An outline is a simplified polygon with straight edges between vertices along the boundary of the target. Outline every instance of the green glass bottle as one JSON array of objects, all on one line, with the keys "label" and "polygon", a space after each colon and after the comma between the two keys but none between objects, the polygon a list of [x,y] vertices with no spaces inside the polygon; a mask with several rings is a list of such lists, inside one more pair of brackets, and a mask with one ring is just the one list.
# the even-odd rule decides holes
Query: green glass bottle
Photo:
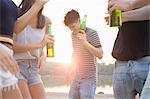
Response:
[{"label": "green glass bottle", "polygon": [[82,22],[80,25],[80,29],[85,31],[86,29],[86,21],[87,15],[84,15]]},{"label": "green glass bottle", "polygon": [[[54,45],[50,43],[47,43],[47,57],[54,57]],[[49,24],[48,27],[48,35],[52,35],[51,26],[51,24]]]},{"label": "green glass bottle", "polygon": [[112,13],[112,15],[110,17],[110,27],[118,27],[122,26],[122,11],[118,9],[115,9]]}]

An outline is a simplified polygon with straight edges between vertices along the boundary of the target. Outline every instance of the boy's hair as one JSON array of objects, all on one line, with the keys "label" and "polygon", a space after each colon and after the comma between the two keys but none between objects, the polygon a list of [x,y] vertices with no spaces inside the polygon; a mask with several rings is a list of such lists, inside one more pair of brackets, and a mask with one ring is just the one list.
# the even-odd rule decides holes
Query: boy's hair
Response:
[{"label": "boy's hair", "polygon": [[64,24],[67,26],[73,23],[79,21],[77,20],[81,18],[80,17],[79,13],[75,10],[73,9],[67,13],[64,18]]}]

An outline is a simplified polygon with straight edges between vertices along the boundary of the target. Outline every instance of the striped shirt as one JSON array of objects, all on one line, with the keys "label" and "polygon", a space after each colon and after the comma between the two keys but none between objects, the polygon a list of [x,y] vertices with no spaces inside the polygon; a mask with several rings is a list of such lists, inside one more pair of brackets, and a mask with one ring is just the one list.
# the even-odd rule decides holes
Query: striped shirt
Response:
[{"label": "striped shirt", "polygon": [[[72,39],[73,51],[73,55],[76,62],[76,66],[75,77],[76,80],[86,80],[91,79],[96,80],[96,66],[97,62],[96,61],[96,57],[91,54],[88,49],[84,47],[81,43],[76,37],[72,35]],[[87,41],[92,45],[97,48],[100,48],[101,46],[100,40],[97,32],[96,31],[89,28],[87,28],[85,32],[86,34]]]}]

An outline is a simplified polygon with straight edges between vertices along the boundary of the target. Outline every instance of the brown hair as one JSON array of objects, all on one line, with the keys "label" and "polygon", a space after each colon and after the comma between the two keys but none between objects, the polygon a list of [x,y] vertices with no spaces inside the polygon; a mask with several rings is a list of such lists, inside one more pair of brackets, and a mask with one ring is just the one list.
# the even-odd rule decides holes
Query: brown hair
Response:
[{"label": "brown hair", "polygon": [[[31,7],[32,5],[32,0],[22,0],[21,4],[19,6],[19,17],[26,13]],[[43,8],[38,12],[37,16],[38,16],[37,26],[35,27],[42,29],[45,25],[45,17],[42,13]]]},{"label": "brown hair", "polygon": [[80,17],[79,13],[75,10],[73,9],[67,13],[64,18],[64,24],[67,26],[73,23],[79,21],[77,20],[81,18]]}]

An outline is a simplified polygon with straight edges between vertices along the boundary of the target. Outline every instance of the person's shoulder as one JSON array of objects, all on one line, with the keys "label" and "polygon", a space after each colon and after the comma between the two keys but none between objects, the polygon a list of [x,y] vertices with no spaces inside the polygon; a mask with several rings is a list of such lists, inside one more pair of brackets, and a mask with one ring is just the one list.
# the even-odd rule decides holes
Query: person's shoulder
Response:
[{"label": "person's shoulder", "polygon": [[52,24],[51,20],[49,20],[51,19],[46,16],[45,17],[45,21],[46,25],[48,24]]},{"label": "person's shoulder", "polygon": [[93,34],[97,33],[97,31],[91,28],[87,27],[86,29],[86,33],[89,34]]}]

